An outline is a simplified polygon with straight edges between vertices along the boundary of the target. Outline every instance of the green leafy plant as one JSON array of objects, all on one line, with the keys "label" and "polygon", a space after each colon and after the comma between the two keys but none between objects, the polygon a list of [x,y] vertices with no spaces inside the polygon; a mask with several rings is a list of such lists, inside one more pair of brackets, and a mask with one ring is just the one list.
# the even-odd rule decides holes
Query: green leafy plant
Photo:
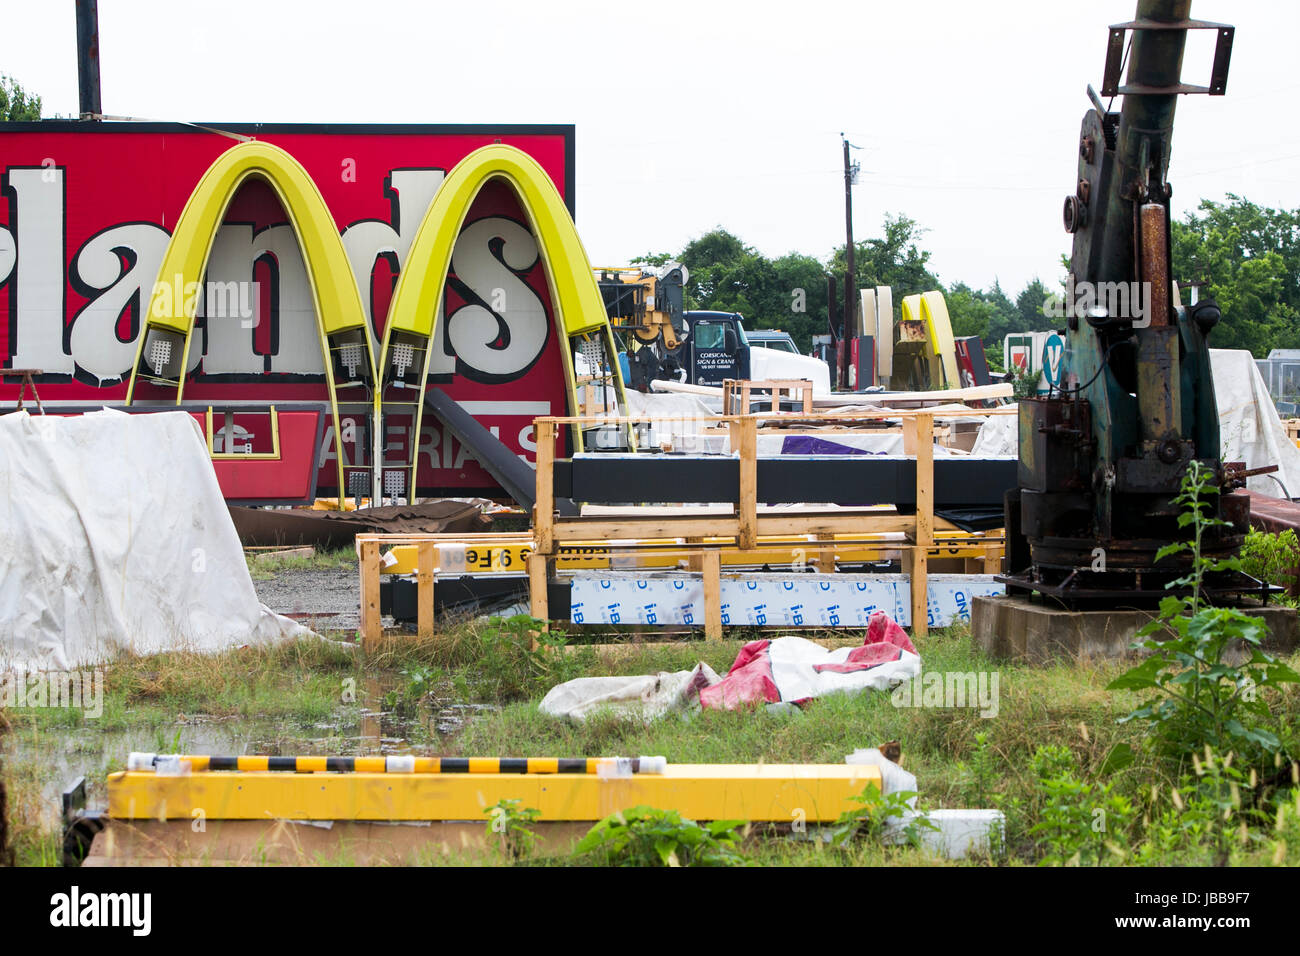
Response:
[{"label": "green leafy plant", "polygon": [[960,762],[957,767],[958,780],[962,787],[967,800],[972,801],[974,806],[985,807],[996,801],[997,796],[992,790],[998,778],[996,758],[992,750],[988,733],[981,731],[974,734],[975,743],[968,761]]},{"label": "green leafy plant", "polygon": [[611,815],[597,823],[574,848],[575,856],[591,856],[606,864],[625,866],[733,866],[750,865],[738,849],[745,821],[714,821],[703,825],[682,817],[677,811],[638,806]]},{"label": "green leafy plant", "polygon": [[490,618],[477,635],[477,653],[469,668],[463,668],[456,678],[458,692],[465,697],[473,696],[502,701],[528,698],[533,691],[547,689],[584,673],[585,660],[576,654],[566,652],[567,637],[559,628],[548,629],[545,622],[527,615],[516,615],[508,618]]},{"label": "green leafy plant", "polygon": [[[1274,865],[1295,865],[1300,859],[1300,785],[1289,790],[1290,799],[1278,800],[1269,843],[1272,851],[1270,861]],[[1293,763],[1293,782],[1297,782],[1294,775],[1296,767]]]},{"label": "green leafy plant", "polygon": [[[1152,809],[1144,820],[1145,841],[1134,854],[1134,862],[1145,864],[1178,863],[1228,865],[1234,844],[1244,845],[1266,841],[1265,827],[1274,816],[1261,805],[1259,777],[1254,770],[1246,772],[1234,764],[1234,756],[1219,754],[1206,746],[1203,755],[1191,754],[1193,773],[1181,775],[1177,787],[1170,787],[1167,800],[1159,787],[1152,788]],[[1284,798],[1278,802],[1275,832],[1287,830],[1290,802]]]},{"label": "green leafy plant", "polygon": [[885,796],[878,785],[872,782],[860,793],[851,798],[858,806],[842,813],[832,826],[831,841],[833,845],[844,847],[861,838],[879,841],[892,820],[908,821],[902,828],[905,843],[915,848],[920,846],[924,831],[938,831],[938,827],[924,813],[911,814],[911,802],[918,795],[913,791],[895,791]]},{"label": "green leafy plant", "polygon": [[404,681],[402,685],[387,692],[384,698],[385,709],[400,712],[405,712],[414,708],[418,702],[427,696],[444,674],[439,668],[420,665],[413,665],[401,670],[400,674]]},{"label": "green leafy plant", "polygon": [[1043,853],[1040,862],[1044,865],[1100,865],[1109,860],[1121,861],[1127,854],[1113,835],[1126,831],[1137,813],[1129,798],[1117,792],[1113,782],[1101,783],[1079,779],[1074,758],[1068,748],[1058,745],[1040,745],[1031,762],[1042,796],[1038,820],[1029,831],[1038,841]]},{"label": "green leafy plant", "polygon": [[[1300,566],[1300,540],[1294,530],[1288,529],[1280,533],[1268,533],[1252,528],[1246,537],[1241,554],[1241,567],[1244,572],[1269,584],[1291,589],[1295,588],[1297,570]],[[1282,595],[1274,599],[1291,606],[1297,606],[1300,601],[1288,595]]]},{"label": "green leafy plant", "polygon": [[1037,393],[1038,385],[1042,374],[1031,372],[1028,367],[1018,366],[1012,366],[1008,371],[1013,391],[1013,396],[1016,400],[1034,397]]},{"label": "green leafy plant", "polygon": [[155,729],[154,746],[154,752],[161,754],[176,754],[180,752],[181,729],[177,728],[169,740],[166,727],[159,727]]},{"label": "green leafy plant", "polygon": [[489,843],[496,843],[506,857],[513,861],[518,861],[530,855],[537,841],[537,836],[530,828],[541,818],[541,811],[535,808],[524,808],[520,799],[503,799],[485,811],[489,818],[486,823],[486,833]]},{"label": "green leafy plant", "polygon": [[[1158,617],[1140,630],[1134,648],[1149,651],[1149,657],[1107,685],[1109,690],[1155,691],[1154,695],[1120,721],[1147,721],[1157,745],[1179,759],[1206,746],[1223,747],[1252,756],[1264,751],[1275,754],[1281,746],[1276,735],[1262,725],[1272,718],[1261,689],[1300,681],[1300,675],[1261,649],[1266,628],[1261,620],[1237,609],[1205,606],[1202,598],[1205,575],[1213,571],[1241,570],[1239,559],[1208,559],[1201,554],[1204,530],[1227,523],[1210,515],[1209,496],[1219,493],[1206,467],[1192,461],[1175,502],[1183,507],[1178,526],[1192,529],[1192,538],[1161,547],[1155,560],[1184,551],[1191,553],[1191,570],[1168,586],[1188,590],[1186,595],[1163,598]],[[1237,665],[1228,661],[1241,648],[1248,658]]]}]

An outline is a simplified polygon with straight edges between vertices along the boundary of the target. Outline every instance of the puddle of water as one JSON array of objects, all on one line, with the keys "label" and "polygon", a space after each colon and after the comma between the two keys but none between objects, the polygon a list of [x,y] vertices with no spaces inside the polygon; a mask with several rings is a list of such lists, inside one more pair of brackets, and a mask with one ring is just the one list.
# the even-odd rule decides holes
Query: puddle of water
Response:
[{"label": "puddle of water", "polygon": [[73,729],[43,729],[32,733],[20,724],[6,736],[5,769],[7,778],[35,775],[40,782],[40,823],[47,827],[59,826],[61,792],[79,776],[86,776],[88,805],[102,807],[107,803],[106,777],[110,767],[121,767],[132,750],[232,754],[263,752],[266,747],[278,747],[287,738],[280,727],[234,720],[198,720],[162,726],[151,730],[98,730],[92,726]]},{"label": "puddle of water", "polygon": [[357,703],[340,706],[333,719],[305,725],[290,721],[253,718],[213,718],[195,716],[149,729],[99,730],[91,722],[81,727],[32,730],[19,719],[4,740],[5,776],[40,780],[40,813],[42,826],[59,827],[60,793],[79,776],[86,776],[88,806],[103,807],[107,801],[106,777],[110,767],[122,768],[129,751],[223,755],[438,755],[447,751],[447,741],[476,716],[497,709],[492,705],[466,703],[429,696],[404,704],[390,696],[406,684],[396,675],[364,681]]}]

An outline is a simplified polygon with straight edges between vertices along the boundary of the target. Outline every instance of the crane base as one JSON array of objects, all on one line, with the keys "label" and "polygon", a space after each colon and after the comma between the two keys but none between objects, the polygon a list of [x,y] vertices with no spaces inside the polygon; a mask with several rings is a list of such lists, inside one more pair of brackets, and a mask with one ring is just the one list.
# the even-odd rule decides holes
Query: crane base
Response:
[{"label": "crane base", "polygon": [[[1154,611],[1133,609],[1071,610],[1009,596],[1007,597],[973,597],[971,615],[972,638],[978,647],[993,658],[1043,664],[1059,661],[1128,656],[1138,630],[1153,618]],[[1297,612],[1293,609],[1270,605],[1240,608],[1246,613],[1263,618],[1268,630],[1264,648],[1276,652],[1288,653],[1296,649],[1298,638]],[[1116,602],[1122,600],[1122,594],[1116,594]]]}]

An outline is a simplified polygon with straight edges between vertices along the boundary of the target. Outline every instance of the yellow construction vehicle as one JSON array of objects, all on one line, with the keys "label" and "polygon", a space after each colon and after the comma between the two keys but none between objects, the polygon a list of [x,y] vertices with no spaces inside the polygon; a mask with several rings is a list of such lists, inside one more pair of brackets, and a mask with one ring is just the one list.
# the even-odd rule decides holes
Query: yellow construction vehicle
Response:
[{"label": "yellow construction vehicle", "polygon": [[639,389],[655,378],[677,378],[679,370],[686,366],[687,336],[684,302],[684,287],[688,279],[687,268],[677,263],[669,263],[662,267],[638,266],[603,267],[595,269],[610,324],[627,360],[627,365],[623,370],[625,382]]},{"label": "yellow construction vehicle", "polygon": [[644,266],[604,267],[595,269],[611,324],[618,330],[631,332],[639,342],[648,345],[660,343],[670,352],[679,349],[684,331],[684,287],[688,278],[688,269],[675,262],[658,269]]}]

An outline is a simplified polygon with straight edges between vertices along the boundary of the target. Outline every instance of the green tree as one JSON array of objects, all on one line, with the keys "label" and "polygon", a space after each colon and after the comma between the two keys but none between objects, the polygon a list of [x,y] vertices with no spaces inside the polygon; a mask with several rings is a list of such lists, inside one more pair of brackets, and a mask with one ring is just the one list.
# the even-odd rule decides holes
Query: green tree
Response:
[{"label": "green tree", "polygon": [[746,327],[755,329],[778,328],[790,332],[803,352],[811,349],[811,336],[826,328],[826,284],[824,266],[813,257],[794,252],[771,260],[720,226],[687,244],[679,258],[689,273],[686,291],[687,305],[693,309],[739,312],[745,317]]},{"label": "green tree", "polygon": [[957,282],[948,288],[945,297],[954,336],[958,337],[977,336],[983,339],[987,338],[994,318],[994,308],[979,291],[972,289],[963,282]]},{"label": "green tree", "polygon": [[[677,257],[690,272],[685,295],[688,308],[740,312],[751,329],[779,328],[789,332],[803,351],[811,350],[811,337],[827,330],[827,272],[834,274],[841,284],[845,269],[844,247],[834,250],[825,264],[808,255],[793,252],[771,260],[720,226],[689,242]],[[990,289],[980,290],[958,281],[945,289],[929,267],[930,252],[921,245],[925,230],[903,215],[885,215],[881,235],[855,243],[855,271],[859,290],[885,284],[892,288],[896,311],[903,296],[938,289],[944,290],[955,336],[981,336],[991,368],[1001,364],[1001,342],[1009,332],[1051,329],[1053,321],[1041,313],[1049,289],[1035,278],[1013,301],[996,281]],[[668,252],[642,258],[657,265],[674,257]]]},{"label": "green tree", "polygon": [[1210,336],[1214,347],[1248,349],[1257,357],[1265,357],[1272,348],[1300,348],[1300,210],[1281,210],[1262,207],[1229,193],[1226,203],[1202,200],[1196,212],[1188,213],[1184,221],[1171,224],[1174,275],[1185,281],[1203,281],[1208,285],[1203,294],[1213,296],[1223,310],[1223,320]]},{"label": "green tree", "polygon": [[689,275],[686,290],[687,308],[745,312],[750,311],[747,294],[752,285],[758,281],[757,273],[762,267],[761,256],[737,237],[719,227],[687,244],[679,259],[687,268]]},{"label": "green tree", "polygon": [[[885,285],[892,286],[894,302],[901,302],[903,297],[940,288],[940,282],[928,267],[930,252],[921,248],[919,243],[926,231],[907,216],[886,214],[883,225],[883,235],[855,243],[855,276],[859,289]],[[841,282],[847,267],[844,246],[839,246],[832,254],[828,268]]]},{"label": "green tree", "polygon": [[804,353],[811,351],[813,335],[826,333],[828,329],[827,316],[828,294],[825,266],[814,257],[793,252],[772,261],[772,281],[763,300],[763,312],[754,316],[753,328],[779,328],[789,332]]},{"label": "green tree", "polygon": [[648,253],[629,261],[638,265],[642,264],[654,266],[662,266],[671,261],[675,260],[676,256],[672,253],[665,252],[655,253]]},{"label": "green tree", "polygon": [[39,96],[27,94],[13,78],[4,74],[0,74],[0,121],[35,121],[41,118],[41,100]]},{"label": "green tree", "polygon": [[1016,316],[1005,330],[1004,335],[1016,332],[1037,331],[1045,331],[1052,328],[1053,320],[1044,314],[1043,307],[1051,292],[1040,279],[1036,278],[1028,284],[1017,297],[1015,303]]}]

